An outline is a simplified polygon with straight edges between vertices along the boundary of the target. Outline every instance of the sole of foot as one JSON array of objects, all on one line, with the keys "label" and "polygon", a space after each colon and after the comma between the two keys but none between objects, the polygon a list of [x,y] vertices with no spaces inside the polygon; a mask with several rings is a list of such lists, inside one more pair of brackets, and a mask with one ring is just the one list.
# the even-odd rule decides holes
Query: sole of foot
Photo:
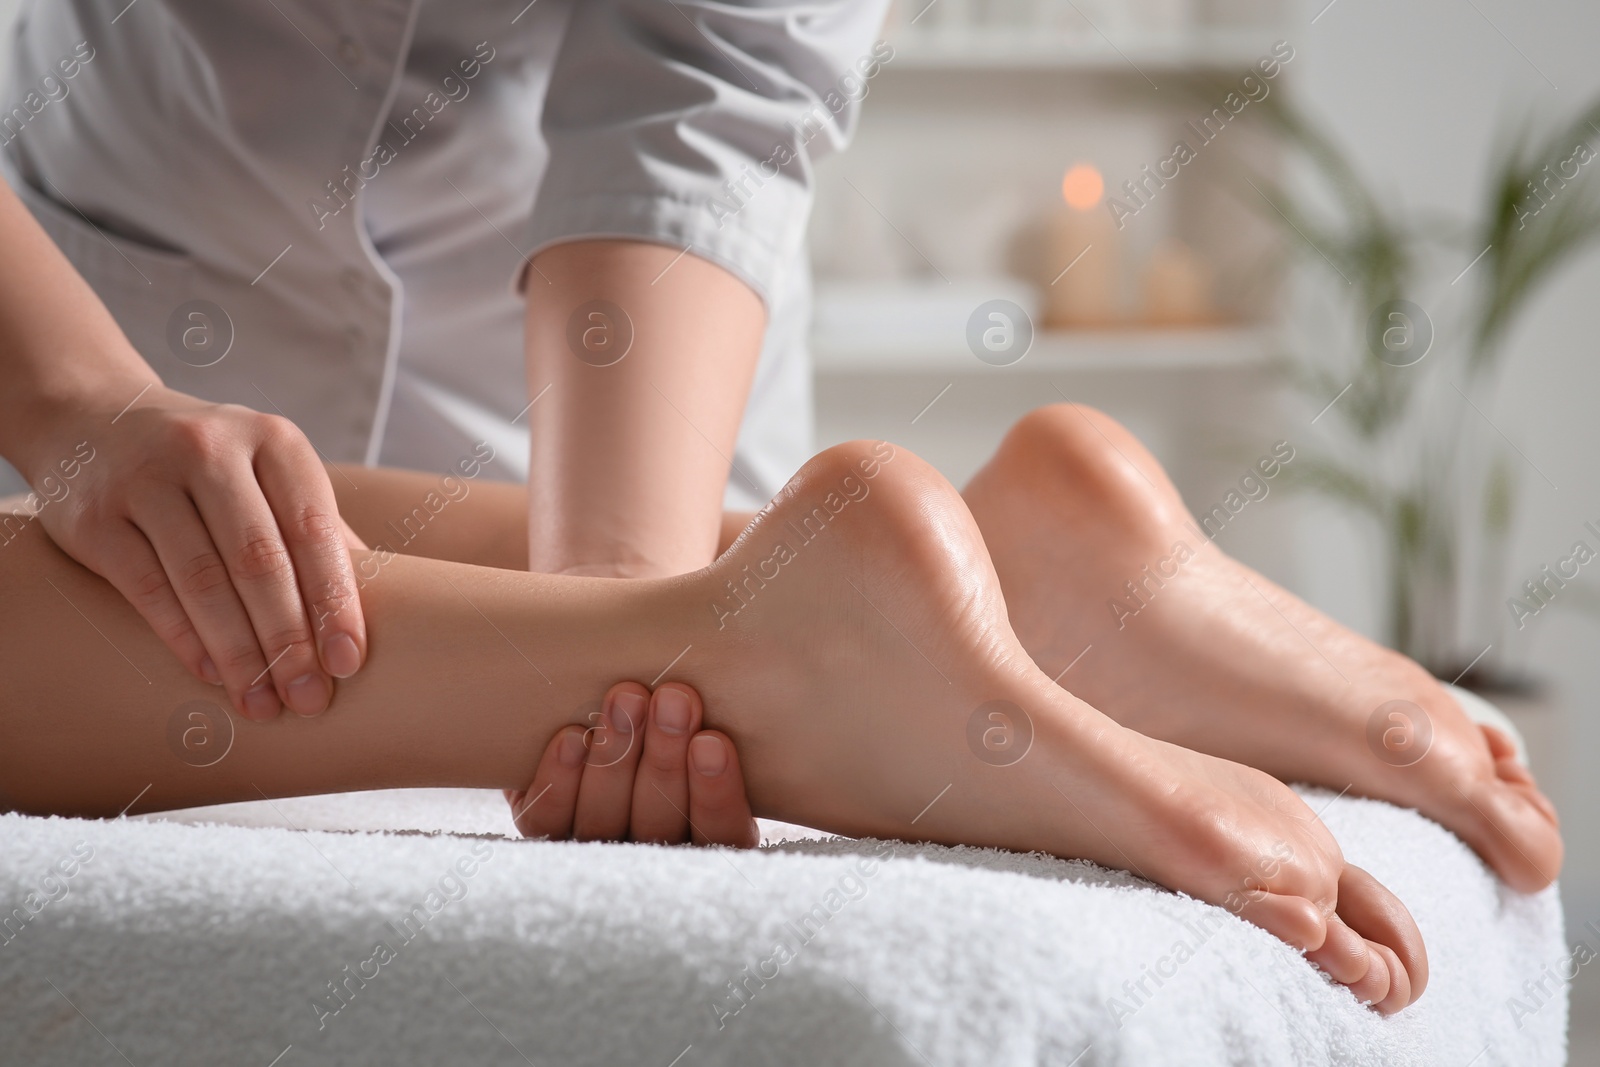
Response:
[{"label": "sole of foot", "polygon": [[1563,854],[1556,813],[1499,731],[1474,724],[1436,680],[1415,663],[1348,630],[1223,553],[1194,521],[1158,463],[1124,427],[1094,409],[1064,404],[1036,410],[1018,423],[963,493],[990,549],[1016,632],[1032,656],[1052,675],[1081,655],[1059,683],[1124,724],[1143,733],[1265,770],[1283,781],[1303,781],[1415,808],[1459,835],[1512,887],[1530,892],[1548,885],[1559,872]]},{"label": "sole of foot", "polygon": [[707,723],[725,730],[739,746],[757,814],[846,834],[1037,850],[1123,868],[1233,911],[1298,948],[1364,1001],[1395,1012],[1420,995],[1428,973],[1420,935],[1403,905],[1368,875],[1345,863],[1330,833],[1294,793],[1266,773],[1141,735],[1117,724],[1040,672],[1010,629],[1002,590],[977,525],[956,490],[916,456],[882,443],[856,442],[830,449],[809,463],[715,564],[668,587],[683,639],[698,651],[680,670],[705,698]]}]

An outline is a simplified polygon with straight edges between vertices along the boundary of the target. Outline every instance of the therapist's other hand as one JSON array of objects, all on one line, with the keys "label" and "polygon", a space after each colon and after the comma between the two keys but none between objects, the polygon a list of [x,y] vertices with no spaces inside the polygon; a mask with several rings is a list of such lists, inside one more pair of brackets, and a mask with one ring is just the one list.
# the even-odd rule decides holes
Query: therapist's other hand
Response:
[{"label": "therapist's other hand", "polygon": [[121,413],[88,411],[80,434],[98,446],[93,461],[84,463],[68,497],[39,511],[40,520],[59,547],[115,586],[195,676],[224,688],[237,711],[253,720],[271,719],[286,706],[301,715],[318,715],[329,705],[334,679],[352,676],[366,659],[367,638],[349,548],[361,546],[339,516],[328,475],[311,444],[291,421],[240,406],[213,404],[157,385]]},{"label": "therapist's other hand", "polygon": [[517,828],[525,837],[708,845],[751,848],[759,843],[759,831],[752,816],[737,755],[730,738],[715,730],[701,730],[702,702],[696,690],[679,682],[666,683],[652,693],[638,682],[622,682],[608,690],[595,724],[566,726],[550,740],[528,789],[506,791]]}]

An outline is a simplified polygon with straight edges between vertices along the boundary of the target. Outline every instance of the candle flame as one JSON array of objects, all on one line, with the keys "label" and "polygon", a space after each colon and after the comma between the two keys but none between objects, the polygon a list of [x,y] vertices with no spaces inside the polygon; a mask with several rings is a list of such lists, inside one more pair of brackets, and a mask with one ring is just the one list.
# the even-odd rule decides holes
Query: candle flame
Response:
[{"label": "candle flame", "polygon": [[1092,164],[1080,163],[1072,166],[1065,173],[1062,184],[1062,194],[1067,204],[1078,211],[1088,211],[1100,203],[1104,189],[1104,183],[1100,172]]}]

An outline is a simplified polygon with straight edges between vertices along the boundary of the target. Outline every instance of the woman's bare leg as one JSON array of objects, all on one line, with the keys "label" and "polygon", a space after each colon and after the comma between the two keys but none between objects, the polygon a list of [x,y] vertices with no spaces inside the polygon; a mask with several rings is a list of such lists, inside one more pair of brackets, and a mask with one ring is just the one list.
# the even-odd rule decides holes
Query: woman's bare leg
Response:
[{"label": "woman's bare leg", "polygon": [[110,815],[137,801],[136,810],[295,794],[403,786],[519,787],[533,758],[559,728],[582,723],[587,701],[618,678],[676,678],[704,695],[706,721],[736,741],[757,813],[844,833],[1043,850],[1126,868],[1226,907],[1296,945],[1361,997],[1396,1011],[1421,991],[1427,972],[1419,935],[1400,902],[1343,860],[1332,837],[1299,798],[1265,774],[1144,737],[1109,720],[1041,674],[1015,639],[978,528],[951,486],[911,454],[856,442],[815,458],[715,564],[697,573],[659,582],[549,577],[404,557],[360,556],[372,657],[320,719],[233,724],[233,747],[211,767],[190,766],[168,741],[188,705],[216,696],[179,667],[116,593],[32,531],[0,551],[0,666],[7,679],[0,740],[0,779],[11,803],[28,811]]},{"label": "woman's bare leg", "polygon": [[115,590],[57,550],[36,522],[0,549],[0,661],[6,681],[0,754],[0,791],[8,803],[26,811],[89,815],[117,814],[142,792],[136,811],[288,795],[405,786],[524,787],[545,743],[566,723],[586,724],[584,709],[621,678],[655,678],[674,655],[663,623],[671,612],[661,584],[565,579],[463,566],[379,552],[358,554],[364,608],[380,621],[383,641],[372,671],[339,683],[334,706],[317,721],[286,717],[260,724],[223,714],[217,728],[233,735],[226,757],[203,769],[186,762],[169,732],[191,722],[184,709],[227,708],[218,691],[187,675]]}]

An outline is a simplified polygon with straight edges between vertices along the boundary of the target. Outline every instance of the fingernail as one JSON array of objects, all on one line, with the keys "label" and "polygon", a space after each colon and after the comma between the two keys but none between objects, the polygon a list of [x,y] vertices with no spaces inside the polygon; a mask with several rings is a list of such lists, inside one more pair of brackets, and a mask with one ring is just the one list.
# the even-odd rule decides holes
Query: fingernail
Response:
[{"label": "fingernail", "polygon": [[616,695],[613,699],[607,716],[608,724],[611,730],[621,735],[628,735],[632,733],[636,722],[642,720],[646,705],[646,700],[637,693],[625,692]]},{"label": "fingernail", "polygon": [[329,694],[328,686],[320,675],[308,674],[291,681],[286,688],[289,706],[300,716],[310,716],[318,714],[326,708]]},{"label": "fingernail", "polygon": [[563,737],[558,748],[557,756],[560,763],[569,768],[577,767],[585,761],[587,751],[584,740],[584,734],[580,731],[568,731]]},{"label": "fingernail", "polygon": [[360,655],[358,647],[352,637],[344,633],[335,634],[324,646],[323,651],[324,662],[328,670],[334,677],[342,679],[349,677],[356,673],[360,666]]},{"label": "fingernail", "polygon": [[208,654],[202,660],[199,667],[202,678],[212,685],[222,685],[222,680],[213,660]]},{"label": "fingernail", "polygon": [[690,760],[696,771],[705,776],[712,777],[719,775],[725,770],[728,761],[725,747],[720,738],[708,735],[701,735],[692,740],[689,747]]},{"label": "fingernail", "polygon": [[680,736],[688,730],[691,722],[691,705],[687,695],[681,690],[669,687],[659,690],[655,696],[656,723],[662,732],[671,736]]},{"label": "fingernail", "polygon": [[244,695],[243,701],[247,713],[251,718],[261,720],[273,718],[281,709],[281,705],[272,686],[264,682],[248,690]]}]

